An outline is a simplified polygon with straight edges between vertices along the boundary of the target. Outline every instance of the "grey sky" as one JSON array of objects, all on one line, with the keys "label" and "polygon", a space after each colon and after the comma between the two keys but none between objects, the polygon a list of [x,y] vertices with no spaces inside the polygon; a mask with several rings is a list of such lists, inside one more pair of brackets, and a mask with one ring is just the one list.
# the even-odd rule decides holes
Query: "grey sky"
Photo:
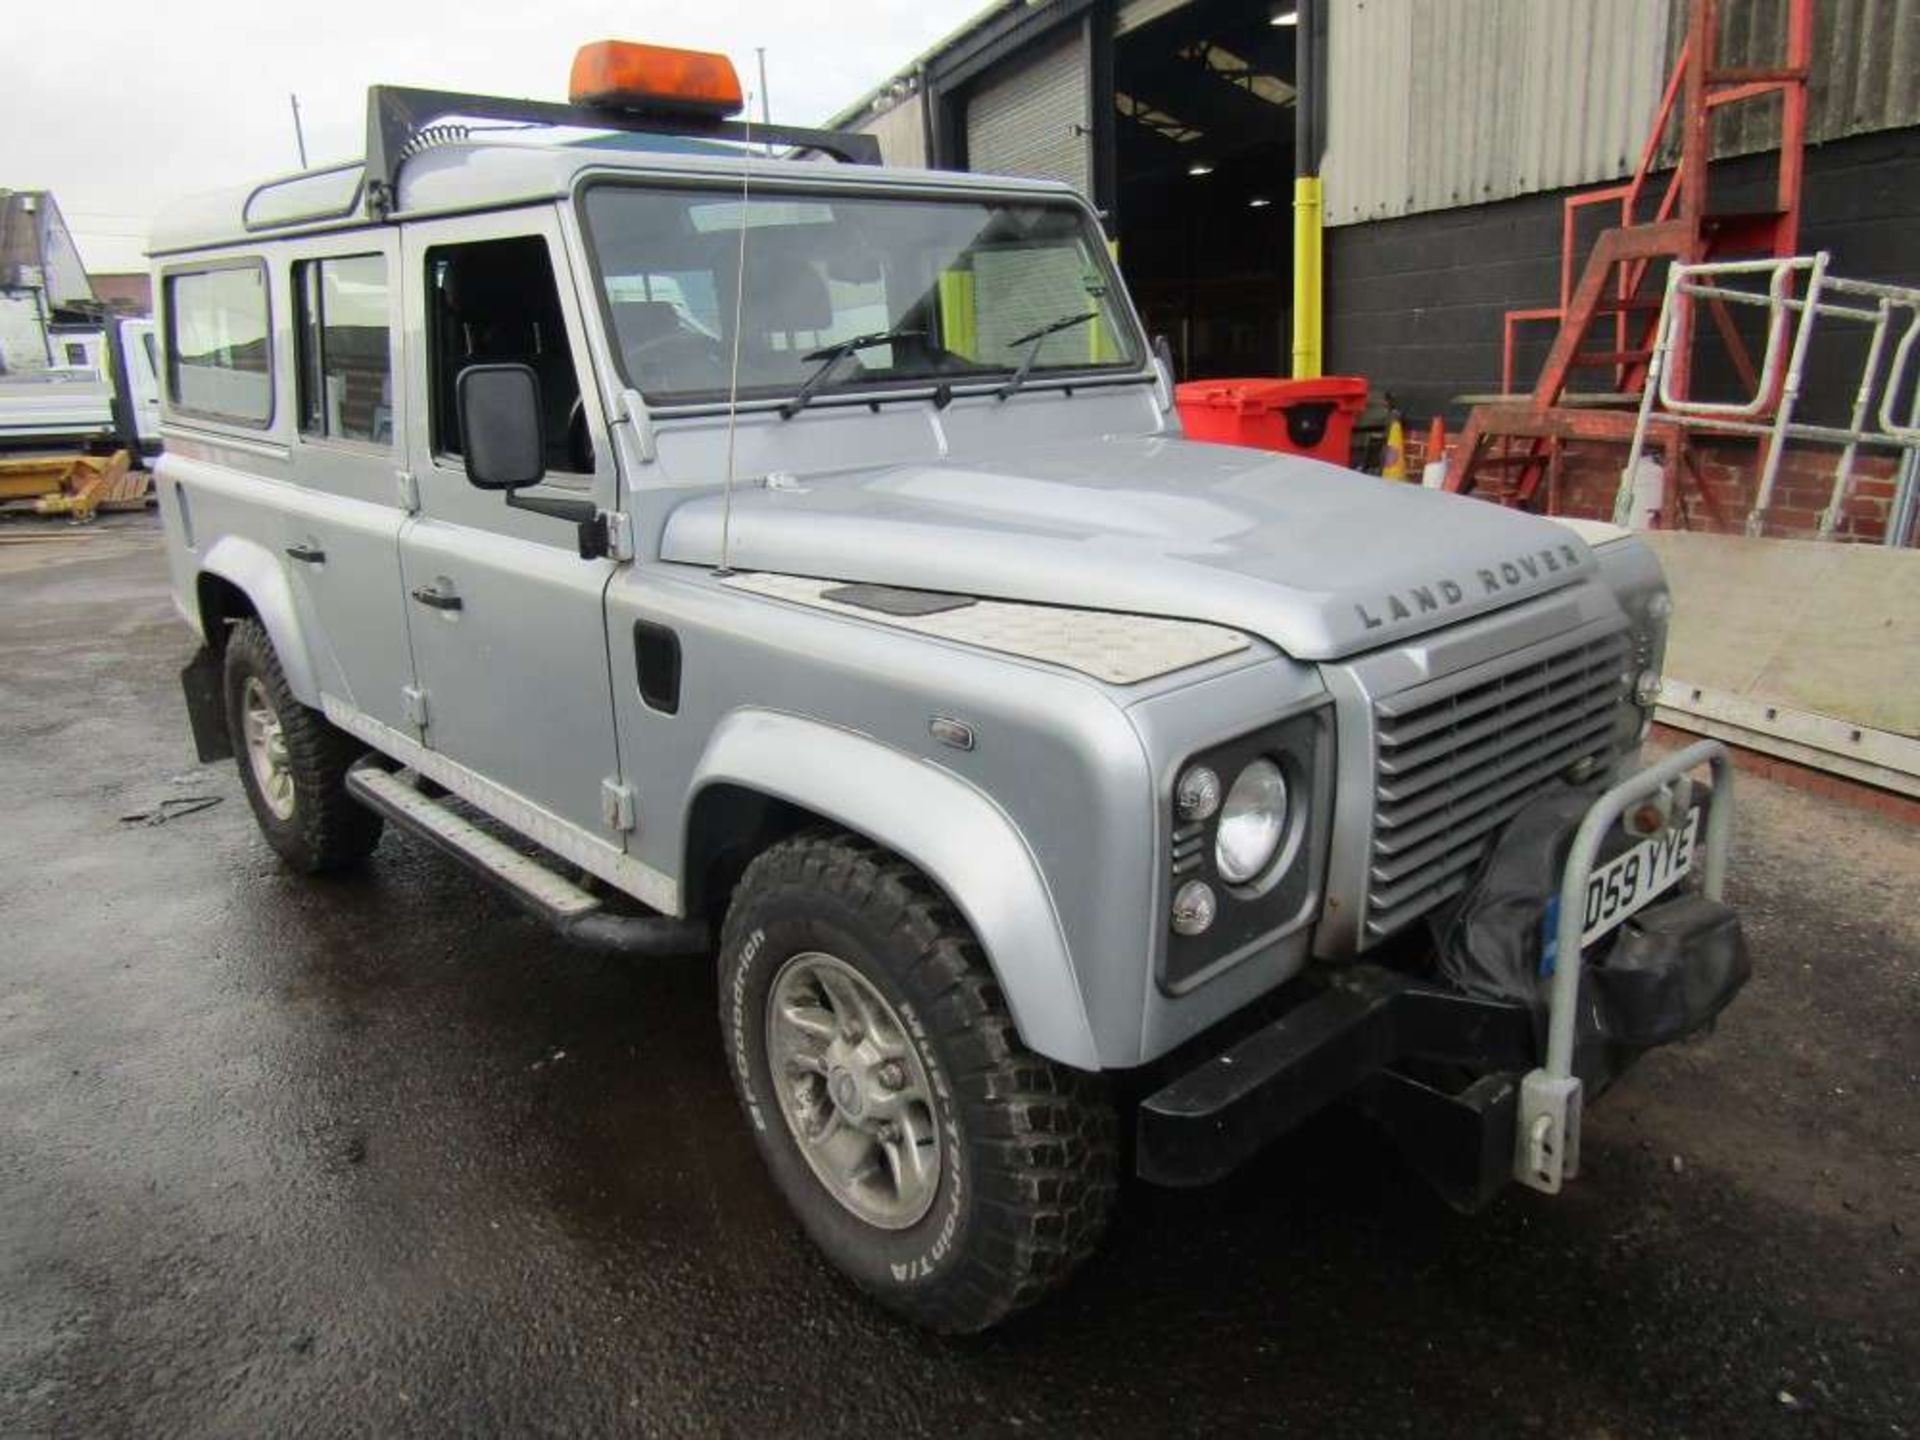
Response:
[{"label": "grey sky", "polygon": [[154,210],[178,195],[236,184],[297,166],[287,93],[299,93],[314,163],[361,154],[365,89],[380,81],[562,99],[573,51],[589,39],[626,38],[729,52],[746,86],[754,86],[754,46],[766,46],[773,117],[794,123],[817,123],[898,68],[981,7],[982,0],[863,0],[859,3],[710,0],[679,4],[562,0],[476,6],[472,0],[327,0],[295,7],[273,0],[47,0],[5,7],[0,30],[0,187],[52,189],[92,270],[141,269],[146,229]]}]

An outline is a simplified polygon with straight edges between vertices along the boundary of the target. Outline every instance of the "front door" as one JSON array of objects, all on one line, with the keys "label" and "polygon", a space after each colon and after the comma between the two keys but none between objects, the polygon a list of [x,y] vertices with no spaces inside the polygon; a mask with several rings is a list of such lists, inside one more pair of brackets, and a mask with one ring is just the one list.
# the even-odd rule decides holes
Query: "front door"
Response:
[{"label": "front door", "polygon": [[425,744],[491,788],[488,806],[539,840],[552,841],[542,821],[549,816],[584,830],[597,854],[582,858],[571,845],[553,845],[585,865],[619,856],[624,837],[603,819],[602,785],[618,780],[618,765],[603,616],[603,596],[614,562],[580,558],[573,524],[506,506],[504,494],[475,489],[465,477],[454,397],[457,374],[471,363],[522,363],[534,368],[542,389],[547,465],[544,481],[524,494],[593,499],[603,510],[614,508],[615,476],[590,366],[557,217],[550,210],[407,226],[402,241],[408,288],[408,365],[424,401],[408,418],[420,508],[401,539],[402,575]]}]

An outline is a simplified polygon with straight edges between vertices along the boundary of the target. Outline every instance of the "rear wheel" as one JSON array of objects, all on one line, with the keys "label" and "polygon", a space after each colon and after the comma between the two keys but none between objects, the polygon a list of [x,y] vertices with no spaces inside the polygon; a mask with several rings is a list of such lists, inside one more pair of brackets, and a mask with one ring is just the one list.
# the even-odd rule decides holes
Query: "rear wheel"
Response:
[{"label": "rear wheel", "polygon": [[1104,1228],[1116,1190],[1115,1116],[1098,1077],[1069,1070],[1024,1049],[979,947],[962,919],[914,867],[856,837],[821,830],[774,845],[748,866],[728,915],[720,955],[722,1025],[738,1091],[773,1179],[811,1237],[837,1267],[892,1309],[945,1333],[981,1330],[1054,1289],[1091,1252]]},{"label": "rear wheel", "polygon": [[345,789],[346,771],[366,748],[293,697],[269,637],[256,620],[246,619],[232,626],[225,649],[223,674],[227,721],[244,791],[265,838],[286,863],[302,873],[317,873],[357,864],[375,847],[382,831],[382,818],[354,801]]}]

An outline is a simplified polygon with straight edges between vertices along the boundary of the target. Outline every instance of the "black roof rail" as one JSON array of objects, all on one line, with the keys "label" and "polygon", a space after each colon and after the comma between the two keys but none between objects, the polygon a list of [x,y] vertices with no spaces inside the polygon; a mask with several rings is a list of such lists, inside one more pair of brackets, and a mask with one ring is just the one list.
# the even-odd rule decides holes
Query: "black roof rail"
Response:
[{"label": "black roof rail", "polygon": [[385,85],[369,87],[366,156],[366,203],[371,219],[385,219],[394,206],[399,169],[413,142],[436,122],[452,117],[619,132],[667,134],[742,143],[764,143],[824,153],[847,164],[880,164],[879,140],[870,134],[773,124],[753,125],[730,119],[607,108]]}]

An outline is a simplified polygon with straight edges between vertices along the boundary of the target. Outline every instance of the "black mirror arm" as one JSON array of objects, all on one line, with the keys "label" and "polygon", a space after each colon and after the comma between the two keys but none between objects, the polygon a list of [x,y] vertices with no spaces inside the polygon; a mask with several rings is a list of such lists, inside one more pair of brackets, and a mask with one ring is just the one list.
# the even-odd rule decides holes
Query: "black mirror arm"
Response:
[{"label": "black mirror arm", "polygon": [[510,489],[505,492],[505,503],[511,507],[574,523],[578,528],[579,553],[582,559],[602,558],[609,553],[608,536],[597,505],[592,500],[541,496],[523,496],[516,490]]},{"label": "black mirror arm", "polygon": [[599,514],[597,506],[592,500],[542,496],[522,496],[516,488],[505,491],[505,503],[510,507],[559,519],[582,523],[596,520]]}]

